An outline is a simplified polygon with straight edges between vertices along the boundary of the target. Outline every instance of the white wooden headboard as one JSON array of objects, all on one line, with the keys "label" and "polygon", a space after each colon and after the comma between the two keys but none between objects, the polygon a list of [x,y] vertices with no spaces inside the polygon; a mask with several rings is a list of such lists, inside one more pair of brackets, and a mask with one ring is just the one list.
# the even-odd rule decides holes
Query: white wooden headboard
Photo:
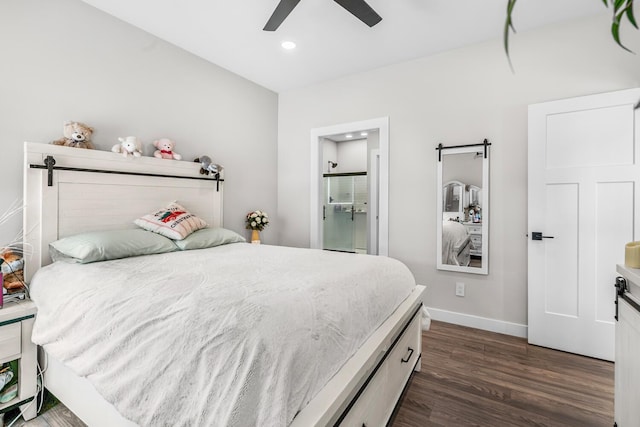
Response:
[{"label": "white wooden headboard", "polygon": [[[212,227],[223,226],[223,183],[199,174],[200,165],[193,162],[159,159],[153,157],[125,158],[120,154],[110,152],[25,142],[24,185],[24,242],[30,255],[25,256],[25,279],[28,283],[36,271],[51,262],[48,247],[49,243],[60,238],[87,231],[134,228],[133,220],[143,215],[163,207],[175,199],[191,212],[204,219]],[[56,167],[114,171],[133,174],[120,174],[63,170],[53,170],[49,187],[49,170],[35,168],[31,165],[44,165],[48,155],[54,158]],[[166,175],[171,177],[148,176],[135,174]]]}]

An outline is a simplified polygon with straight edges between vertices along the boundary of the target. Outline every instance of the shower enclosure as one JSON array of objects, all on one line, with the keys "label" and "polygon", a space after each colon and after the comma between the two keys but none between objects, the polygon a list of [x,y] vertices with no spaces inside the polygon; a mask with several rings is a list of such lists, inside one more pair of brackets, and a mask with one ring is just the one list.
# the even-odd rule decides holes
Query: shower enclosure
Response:
[{"label": "shower enclosure", "polygon": [[367,253],[367,201],[368,197],[366,172],[358,172],[354,173],[324,173],[323,239],[323,249],[357,253]]}]

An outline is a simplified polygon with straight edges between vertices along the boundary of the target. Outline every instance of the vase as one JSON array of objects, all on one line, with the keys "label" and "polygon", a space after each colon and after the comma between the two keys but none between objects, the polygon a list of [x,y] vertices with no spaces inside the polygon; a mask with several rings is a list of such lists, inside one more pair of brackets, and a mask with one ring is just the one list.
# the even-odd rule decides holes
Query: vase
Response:
[{"label": "vase", "polygon": [[260,237],[259,230],[252,230],[251,237],[251,243],[254,244],[260,244]]}]

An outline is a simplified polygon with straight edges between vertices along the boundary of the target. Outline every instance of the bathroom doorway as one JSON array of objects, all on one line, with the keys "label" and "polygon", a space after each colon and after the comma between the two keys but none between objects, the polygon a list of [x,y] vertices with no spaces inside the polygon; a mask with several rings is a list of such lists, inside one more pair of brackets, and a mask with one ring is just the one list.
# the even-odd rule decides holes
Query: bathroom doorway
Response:
[{"label": "bathroom doorway", "polygon": [[388,150],[388,117],[315,129],[311,130],[311,247],[346,252],[388,255]]}]

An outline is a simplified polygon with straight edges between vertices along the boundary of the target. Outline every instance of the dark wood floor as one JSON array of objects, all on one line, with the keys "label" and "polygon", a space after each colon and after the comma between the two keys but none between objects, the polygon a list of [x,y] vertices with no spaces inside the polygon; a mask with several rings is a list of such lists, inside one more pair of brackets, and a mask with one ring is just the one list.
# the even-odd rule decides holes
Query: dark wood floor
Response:
[{"label": "dark wood floor", "polygon": [[[540,426],[584,427],[613,426],[613,363],[601,361],[529,345],[523,339],[434,321],[430,331],[423,333],[422,371],[414,374],[391,425],[395,427],[470,426],[497,427]],[[24,425],[21,421],[17,426],[40,427],[75,427],[85,425],[60,404]]]},{"label": "dark wood floor", "polygon": [[614,367],[612,363],[529,345],[524,339],[434,321],[430,331],[423,333],[422,371],[414,374],[391,425],[395,427],[464,426],[557,426],[568,427],[613,426]]},{"label": "dark wood floor", "polygon": [[[12,427],[82,427],[86,427],[86,425],[80,420],[67,408],[63,404],[59,404],[43,412],[37,417],[25,423],[23,419],[19,419]],[[11,422],[16,414],[14,412],[10,418],[8,415],[5,419],[5,423]]]}]

